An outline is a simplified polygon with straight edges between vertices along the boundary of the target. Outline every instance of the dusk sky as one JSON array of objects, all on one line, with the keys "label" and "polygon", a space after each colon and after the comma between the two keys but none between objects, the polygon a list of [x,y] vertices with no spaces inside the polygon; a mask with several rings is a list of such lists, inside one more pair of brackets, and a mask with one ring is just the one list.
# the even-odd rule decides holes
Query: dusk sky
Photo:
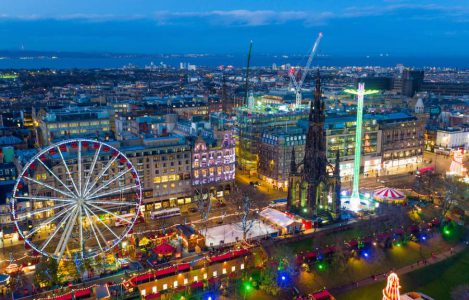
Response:
[{"label": "dusk sky", "polygon": [[246,52],[249,39],[254,41],[256,51],[266,53],[306,53],[320,30],[325,34],[321,47],[321,53],[347,55],[388,53],[395,56],[415,55],[430,56],[469,55],[469,0],[422,1],[390,0],[325,0],[291,0],[287,1],[249,0],[226,1],[222,0],[183,0],[179,1],[139,0],[1,0],[0,15],[0,50],[14,50],[22,48],[29,50],[147,53],[233,53]]}]

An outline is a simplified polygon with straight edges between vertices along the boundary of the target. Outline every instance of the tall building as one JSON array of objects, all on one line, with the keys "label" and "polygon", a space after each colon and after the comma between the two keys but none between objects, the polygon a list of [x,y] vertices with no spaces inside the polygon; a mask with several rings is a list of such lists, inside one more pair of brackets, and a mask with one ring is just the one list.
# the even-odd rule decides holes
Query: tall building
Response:
[{"label": "tall building", "polygon": [[324,128],[325,118],[325,108],[324,103],[321,99],[321,89],[319,73],[316,82],[314,101],[312,101],[309,116],[309,125],[306,137],[305,152],[301,171],[298,171],[294,149],[292,151],[288,195],[288,208],[293,211],[306,216],[321,215],[325,215],[336,221],[340,216],[340,179],[339,154],[337,153],[335,167],[332,167],[327,160],[326,151],[326,133]]},{"label": "tall building", "polygon": [[418,70],[404,69],[402,75],[402,87],[401,94],[409,97],[413,97],[416,92],[420,91],[421,87],[423,83],[424,75],[424,71]]}]

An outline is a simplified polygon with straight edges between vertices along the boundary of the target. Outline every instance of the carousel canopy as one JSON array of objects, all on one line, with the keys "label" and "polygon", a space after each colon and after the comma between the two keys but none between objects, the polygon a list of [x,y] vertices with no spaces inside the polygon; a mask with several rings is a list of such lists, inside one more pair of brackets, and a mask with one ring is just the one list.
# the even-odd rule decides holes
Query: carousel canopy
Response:
[{"label": "carousel canopy", "polygon": [[168,255],[173,253],[176,249],[176,248],[166,243],[164,243],[157,246],[153,249],[153,252],[159,255]]},{"label": "carousel canopy", "polygon": [[377,200],[402,200],[406,198],[405,194],[398,190],[391,188],[390,188],[384,187],[386,188],[381,188],[375,191],[374,194],[374,198]]}]

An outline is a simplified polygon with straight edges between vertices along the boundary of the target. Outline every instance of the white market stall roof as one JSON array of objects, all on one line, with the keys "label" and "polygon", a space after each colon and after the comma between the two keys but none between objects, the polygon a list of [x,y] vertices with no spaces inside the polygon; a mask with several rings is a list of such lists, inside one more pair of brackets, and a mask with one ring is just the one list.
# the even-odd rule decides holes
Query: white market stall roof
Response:
[{"label": "white market stall roof", "polygon": [[295,223],[295,220],[284,213],[278,210],[270,208],[266,208],[260,212],[259,215],[268,220],[272,223],[282,227],[286,228],[292,224]]},{"label": "white market stall roof", "polygon": [[400,191],[396,189],[384,187],[384,188],[377,189],[374,193],[374,198],[378,200],[380,199],[391,200],[402,200],[406,198],[405,194]]},{"label": "white market stall roof", "polygon": [[[220,245],[222,240],[224,245],[234,244],[237,240],[243,240],[243,232],[241,222],[229,224],[208,228],[205,236],[205,240],[206,246],[213,246],[215,247]],[[251,228],[247,234],[247,239],[252,240],[264,237],[278,232],[278,230],[267,224],[259,220],[254,220]]]}]

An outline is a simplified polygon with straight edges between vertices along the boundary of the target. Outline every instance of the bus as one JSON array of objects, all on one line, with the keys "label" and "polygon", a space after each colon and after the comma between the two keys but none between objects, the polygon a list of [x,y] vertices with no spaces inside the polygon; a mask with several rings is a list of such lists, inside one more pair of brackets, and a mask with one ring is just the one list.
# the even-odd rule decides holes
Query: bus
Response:
[{"label": "bus", "polygon": [[[131,214],[126,214],[120,215],[120,218],[115,218],[115,227],[127,226],[132,220],[134,218],[135,214],[129,213]],[[136,220],[134,224],[144,223],[144,218],[142,213],[140,213]],[[123,219],[130,221],[128,222],[121,219]]]},{"label": "bus", "polygon": [[432,166],[428,166],[430,167],[426,167],[418,169],[416,173],[417,175],[418,176],[423,175],[428,173],[431,174],[434,172],[434,167]]},{"label": "bus", "polygon": [[171,209],[166,209],[162,210],[152,211],[150,214],[151,219],[154,220],[169,218],[175,216],[180,216],[181,214],[180,208],[169,208]]},{"label": "bus", "polygon": [[286,206],[287,202],[287,198],[282,198],[274,200],[269,204],[269,207],[275,208],[276,207],[281,207]]}]

